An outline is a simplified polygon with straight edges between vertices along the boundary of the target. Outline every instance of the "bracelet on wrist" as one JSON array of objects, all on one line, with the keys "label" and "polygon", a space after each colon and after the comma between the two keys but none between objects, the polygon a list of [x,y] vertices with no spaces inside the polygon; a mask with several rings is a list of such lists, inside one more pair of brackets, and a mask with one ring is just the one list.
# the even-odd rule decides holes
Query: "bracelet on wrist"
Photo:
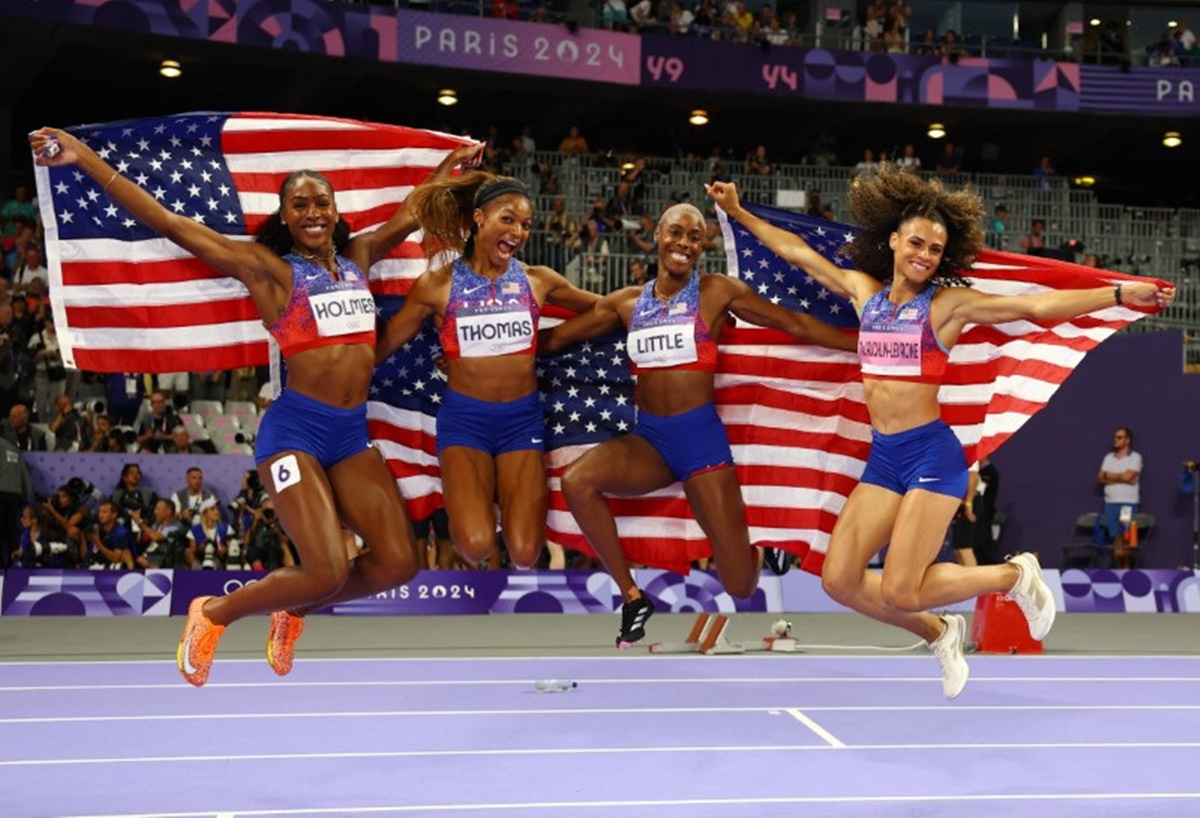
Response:
[{"label": "bracelet on wrist", "polygon": [[1114,293],[1115,301],[1116,305],[1123,305],[1122,292],[1122,285],[1118,283],[1114,288]]}]

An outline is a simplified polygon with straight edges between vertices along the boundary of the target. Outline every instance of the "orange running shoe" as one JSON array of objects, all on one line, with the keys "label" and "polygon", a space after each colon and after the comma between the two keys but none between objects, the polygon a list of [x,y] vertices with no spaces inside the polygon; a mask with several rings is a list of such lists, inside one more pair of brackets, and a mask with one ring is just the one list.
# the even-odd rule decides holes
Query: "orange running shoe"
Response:
[{"label": "orange running shoe", "polygon": [[291,672],[293,662],[295,643],[303,633],[305,626],[304,618],[295,616],[286,611],[278,611],[270,614],[270,625],[266,649],[267,661],[277,675],[284,676]]},{"label": "orange running shoe", "polygon": [[184,679],[194,686],[203,686],[207,680],[218,642],[226,626],[214,624],[203,612],[204,605],[213,596],[201,596],[193,600],[190,604],[183,634],[177,650],[177,665]]}]

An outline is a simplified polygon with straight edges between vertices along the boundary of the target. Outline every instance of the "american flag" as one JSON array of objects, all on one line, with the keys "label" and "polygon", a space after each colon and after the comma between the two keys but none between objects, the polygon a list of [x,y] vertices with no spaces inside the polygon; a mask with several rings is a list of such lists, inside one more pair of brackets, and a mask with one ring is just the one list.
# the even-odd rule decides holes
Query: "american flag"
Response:
[{"label": "american flag", "polygon": [[[36,167],[38,196],[45,231],[55,319],[65,364],[92,371],[205,371],[266,364],[268,357],[267,334],[242,284],[219,274],[136,221],[103,191],[102,186],[73,166],[50,168]],[[189,113],[77,127],[68,129],[165,206],[232,237],[247,239],[278,206],[278,190],[289,172],[306,168],[323,172],[333,184],[339,209],[355,235],[385,222],[416,184],[425,178],[448,152],[468,140],[430,131],[327,117],[262,113]],[[372,290],[378,294],[404,293],[426,266],[416,233],[370,271]]]}]

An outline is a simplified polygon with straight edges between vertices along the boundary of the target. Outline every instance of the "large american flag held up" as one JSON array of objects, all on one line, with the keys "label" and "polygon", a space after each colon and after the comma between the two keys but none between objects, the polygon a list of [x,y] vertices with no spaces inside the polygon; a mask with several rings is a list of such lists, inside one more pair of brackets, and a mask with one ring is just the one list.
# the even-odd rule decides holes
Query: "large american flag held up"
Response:
[{"label": "large american flag held up", "polygon": [[[86,370],[148,372],[207,371],[265,364],[268,358],[267,334],[243,285],[208,268],[181,249],[142,226],[103,192],[102,186],[73,166],[50,168],[35,168],[39,202],[44,227],[56,325],[65,364]],[[120,172],[152,194],[165,206],[232,237],[248,239],[263,220],[277,210],[279,185],[290,172],[306,168],[323,172],[333,184],[339,210],[356,234],[386,222],[415,185],[425,178],[450,151],[469,140],[429,131],[326,117],[261,113],[188,113],[177,115],[69,128]],[[404,293],[426,266],[418,234],[414,234],[370,271],[372,290],[378,294]]]}]

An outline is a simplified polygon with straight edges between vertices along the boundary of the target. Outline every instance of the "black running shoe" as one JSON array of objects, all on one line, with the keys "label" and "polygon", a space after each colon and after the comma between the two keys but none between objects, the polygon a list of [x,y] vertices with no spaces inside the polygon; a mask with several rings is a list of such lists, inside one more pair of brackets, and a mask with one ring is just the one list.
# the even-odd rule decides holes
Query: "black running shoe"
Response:
[{"label": "black running shoe", "polygon": [[620,634],[616,638],[616,646],[623,649],[643,639],[645,635],[645,625],[654,612],[653,606],[648,599],[643,596],[622,605],[622,618]]},{"label": "black running shoe", "polygon": [[770,547],[763,547],[763,561],[774,576],[781,576],[787,573],[791,568],[793,561],[793,555],[781,549]]}]

